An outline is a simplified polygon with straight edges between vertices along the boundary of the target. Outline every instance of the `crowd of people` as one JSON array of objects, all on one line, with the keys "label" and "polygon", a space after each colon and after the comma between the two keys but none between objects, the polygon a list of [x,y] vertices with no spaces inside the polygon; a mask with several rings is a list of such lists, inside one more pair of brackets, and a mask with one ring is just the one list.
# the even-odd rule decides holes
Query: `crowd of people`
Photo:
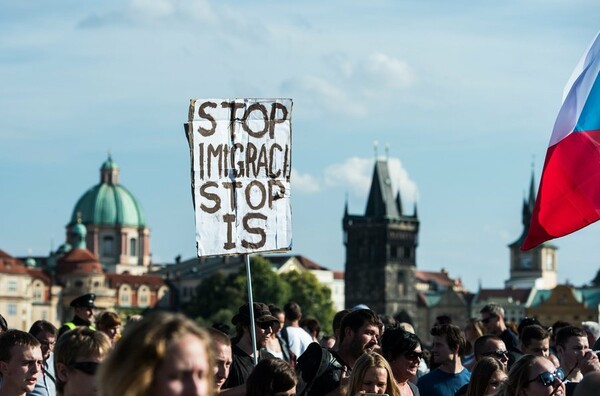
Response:
[{"label": "crowd of people", "polygon": [[158,311],[122,320],[116,312],[105,311],[96,316],[95,295],[87,294],[72,301],[74,318],[57,329],[52,323],[41,320],[34,323],[29,332],[12,329],[0,314],[0,396],[42,395],[87,396],[210,396],[214,395],[281,396],[349,396],[382,394],[392,396],[543,396],[588,396],[600,394],[600,364],[596,350],[600,348],[600,326],[595,322],[571,323],[557,322],[548,327],[531,318],[525,318],[518,324],[505,323],[503,307],[491,303],[481,310],[480,316],[458,326],[449,316],[440,316],[430,330],[431,344],[425,346],[408,323],[398,323],[363,306],[338,312],[333,319],[333,335],[321,336],[318,320],[303,320],[301,307],[292,301],[281,308],[257,302],[241,306],[231,320],[234,330],[220,322],[204,329],[182,314]]}]

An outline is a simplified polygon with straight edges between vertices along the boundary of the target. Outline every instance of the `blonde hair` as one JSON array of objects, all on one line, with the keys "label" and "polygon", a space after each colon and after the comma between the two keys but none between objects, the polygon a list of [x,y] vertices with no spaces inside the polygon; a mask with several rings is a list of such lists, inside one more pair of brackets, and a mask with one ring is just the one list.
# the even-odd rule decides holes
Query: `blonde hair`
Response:
[{"label": "blonde hair", "polygon": [[515,362],[508,373],[508,377],[504,383],[500,385],[495,395],[498,396],[511,396],[518,395],[523,389],[527,387],[532,368],[537,361],[544,360],[548,360],[546,358],[534,355],[525,355]]},{"label": "blonde hair", "polygon": [[357,394],[360,392],[364,377],[369,368],[382,368],[386,370],[387,376],[387,384],[385,393],[391,396],[400,396],[400,391],[394,379],[391,368],[383,356],[375,352],[368,353],[365,353],[358,358],[355,364],[349,379],[349,385],[347,395],[352,396]]},{"label": "blonde hair", "polygon": [[[111,349],[112,345],[107,335],[99,331],[95,331],[82,326],[66,332],[59,338],[54,349],[54,360],[55,364],[62,364],[68,368],[76,359],[98,357],[103,358],[108,354]],[[56,389],[62,394],[65,384],[58,375],[56,378]]]},{"label": "blonde hair", "polygon": [[[189,334],[197,336],[203,343],[212,373],[213,361],[213,356],[209,334],[183,315],[163,312],[157,312],[146,316],[140,321],[127,326],[121,339],[112,352],[101,366],[98,374],[99,396],[142,396],[152,394],[152,389],[155,371],[165,358],[167,349],[170,342]],[[211,378],[209,382],[209,395],[214,393],[214,382]]]}]

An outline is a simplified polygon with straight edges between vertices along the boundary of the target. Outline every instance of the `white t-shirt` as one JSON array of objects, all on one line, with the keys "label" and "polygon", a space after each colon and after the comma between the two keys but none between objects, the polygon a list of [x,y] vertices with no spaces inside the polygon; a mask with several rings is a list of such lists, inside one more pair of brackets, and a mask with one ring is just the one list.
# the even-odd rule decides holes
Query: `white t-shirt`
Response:
[{"label": "white t-shirt", "polygon": [[313,341],[311,336],[303,328],[297,327],[288,326],[281,331],[287,331],[287,336],[288,344],[290,351],[294,353],[297,357],[301,356],[308,347]]}]

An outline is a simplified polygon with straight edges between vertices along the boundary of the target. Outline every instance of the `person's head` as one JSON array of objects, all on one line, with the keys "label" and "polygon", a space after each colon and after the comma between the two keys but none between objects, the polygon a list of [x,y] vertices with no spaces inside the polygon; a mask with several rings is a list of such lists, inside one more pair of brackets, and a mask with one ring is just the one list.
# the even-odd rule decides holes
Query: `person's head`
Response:
[{"label": "person's head", "polygon": [[520,349],[525,354],[531,354],[539,356],[547,357],[549,356],[550,340],[550,335],[545,329],[538,325],[531,325],[522,329],[520,337]]},{"label": "person's head", "polygon": [[292,301],[285,304],[283,309],[285,314],[285,320],[289,322],[293,322],[298,321],[302,318],[302,313],[300,305],[297,303]]},{"label": "person's head", "polygon": [[470,343],[474,343],[476,339],[484,335],[486,330],[482,322],[479,318],[471,318],[467,320],[464,328],[464,332],[466,340]]},{"label": "person's head", "polygon": [[381,338],[381,353],[390,364],[394,377],[398,383],[402,383],[416,375],[420,362],[423,357],[423,353],[420,339],[416,335],[401,328],[391,328],[385,330]]},{"label": "person's head", "polygon": [[564,327],[571,326],[572,326],[572,324],[568,322],[559,320],[559,321],[554,322],[551,327],[551,338],[550,343],[551,341],[551,346],[555,346],[556,344],[556,337],[558,333],[558,331]]},{"label": "person's head", "polygon": [[122,337],[99,372],[100,396],[124,395],[133,396],[152,395],[159,396],[175,396],[191,394],[204,396],[211,395],[214,387],[213,357],[210,339],[206,331],[181,314],[162,312],[153,312],[138,322],[127,326]]},{"label": "person's head", "polygon": [[474,348],[475,360],[478,360],[484,357],[491,357],[496,359],[502,363],[506,369],[509,361],[507,349],[504,342],[501,338],[491,335],[485,335],[475,340]]},{"label": "person's head", "polygon": [[57,334],[57,328],[51,323],[47,321],[43,320],[35,321],[29,330],[29,334],[33,335],[41,344],[41,348],[43,359],[46,360],[48,359],[55,345]]},{"label": "person's head", "polygon": [[432,352],[434,363],[441,365],[445,363],[456,361],[463,353],[466,345],[466,341],[462,332],[458,326],[450,324],[443,325],[437,325],[432,328],[430,332],[432,339]]},{"label": "person's head", "polygon": [[320,345],[323,347],[327,349],[330,349],[334,347],[336,340],[334,336],[329,335],[325,335],[321,338],[320,343]]},{"label": "person's head", "polygon": [[216,391],[219,391],[225,382],[229,375],[230,367],[232,363],[232,351],[230,338],[224,333],[214,328],[208,328],[207,330],[211,338],[212,344],[211,342],[214,358],[215,385]]},{"label": "person's head", "polygon": [[260,361],[252,371],[246,382],[246,396],[291,396],[295,395],[296,391],[297,378],[294,370],[288,363],[283,360],[275,358],[268,358]]},{"label": "person's head", "polygon": [[565,387],[561,379],[564,378],[564,372],[561,368],[556,369],[552,363],[546,358],[533,355],[525,355],[515,362],[512,367],[505,382],[500,386],[496,395],[501,396],[548,396],[553,394],[557,396],[565,396]]},{"label": "person's head", "polygon": [[[255,325],[255,338],[258,349],[265,347],[267,340],[273,332],[273,330],[279,322],[277,318],[272,315],[267,305],[259,302],[253,302],[253,310]],[[251,316],[249,304],[245,304],[238,309],[238,313],[232,318],[232,322],[236,327],[236,336],[234,339],[233,343],[236,344],[244,338],[247,342],[251,342]]]},{"label": "person's head", "polygon": [[0,333],[0,372],[2,379],[2,388],[5,394],[21,395],[33,391],[38,377],[41,373],[41,366],[43,362],[42,354],[39,341],[31,334],[18,330],[8,330]]},{"label": "person's head", "polygon": [[71,301],[70,305],[74,310],[74,314],[81,319],[91,324],[94,320],[94,309],[96,309],[95,302],[96,294],[90,293],[78,297]]},{"label": "person's head", "polygon": [[494,358],[490,357],[484,357],[476,362],[471,373],[471,378],[468,387],[466,396],[474,396],[491,395],[498,389],[499,385],[505,381],[507,377],[506,368],[501,362]]},{"label": "person's head", "polygon": [[270,304],[269,309],[271,313],[271,315],[277,318],[278,322],[273,330],[275,334],[276,333],[280,332],[283,328],[285,324],[285,315],[282,309],[274,305]]},{"label": "person's head", "polygon": [[89,396],[96,395],[98,386],[96,379],[96,371],[112,347],[110,340],[104,333],[92,330],[86,327],[77,327],[61,335],[56,344],[54,351],[54,356],[56,379],[56,387],[59,394],[66,396]]},{"label": "person's head", "polygon": [[537,325],[541,326],[541,323],[534,317],[523,317],[525,318],[521,319],[518,325],[517,330],[517,334],[520,339],[523,329],[528,326]]},{"label": "person's head", "polygon": [[597,396],[600,388],[600,372],[593,372],[585,375],[582,380],[575,389],[574,396]]},{"label": "person's head", "polygon": [[99,316],[96,321],[96,328],[100,331],[104,332],[111,340],[113,344],[120,338],[120,335],[122,322],[119,316],[115,312],[109,311],[103,311]]},{"label": "person's head", "polygon": [[301,322],[301,327],[305,329],[311,336],[313,339],[317,339],[319,334],[321,330],[319,321],[317,319],[313,318],[306,318]]},{"label": "person's head", "polygon": [[358,395],[360,392],[395,395],[399,395],[399,391],[395,382],[390,366],[384,357],[375,352],[369,352],[360,356],[355,364],[349,379],[348,390],[347,395]]},{"label": "person's head", "polygon": [[340,339],[339,350],[344,352],[356,359],[365,352],[370,352],[377,346],[379,337],[382,330],[382,324],[376,314],[372,311],[368,309],[361,309],[348,313],[342,320],[340,331]]},{"label": "person's head", "polygon": [[588,340],[585,331],[578,327],[572,326],[566,326],[559,330],[556,336],[556,348],[562,368],[567,372],[578,366],[578,363],[589,349]]},{"label": "person's head", "polygon": [[483,324],[488,334],[498,334],[505,330],[506,326],[504,322],[504,311],[503,307],[494,303],[492,303],[485,306],[480,310],[481,318]]},{"label": "person's head", "polygon": [[600,326],[598,322],[590,321],[583,321],[582,324],[581,328],[585,331],[588,339],[588,344],[591,348],[592,347],[600,337]]},{"label": "person's head", "polygon": [[340,336],[340,331],[342,319],[349,313],[352,311],[349,309],[343,309],[345,310],[338,311],[334,316],[332,322],[332,328],[337,342],[339,342]]}]

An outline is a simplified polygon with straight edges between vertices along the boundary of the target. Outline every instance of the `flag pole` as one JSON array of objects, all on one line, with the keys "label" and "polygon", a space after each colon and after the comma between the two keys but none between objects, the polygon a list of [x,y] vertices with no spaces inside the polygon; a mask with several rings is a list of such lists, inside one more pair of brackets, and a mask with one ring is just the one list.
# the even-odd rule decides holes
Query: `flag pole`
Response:
[{"label": "flag pole", "polygon": [[253,298],[251,278],[251,270],[250,263],[249,254],[244,254],[245,259],[247,279],[248,299],[249,305],[250,321],[251,337],[253,349],[253,361],[255,367],[258,362],[257,347],[255,326],[255,321],[253,305]]}]

